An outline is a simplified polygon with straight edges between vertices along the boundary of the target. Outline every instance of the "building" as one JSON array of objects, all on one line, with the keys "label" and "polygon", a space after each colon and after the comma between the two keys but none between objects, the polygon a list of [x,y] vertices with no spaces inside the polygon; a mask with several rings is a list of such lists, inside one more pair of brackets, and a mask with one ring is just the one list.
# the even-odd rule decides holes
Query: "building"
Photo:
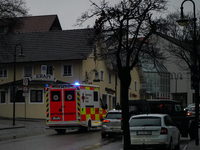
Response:
[{"label": "building", "polygon": [[[71,84],[78,82],[81,84],[91,84],[100,86],[100,94],[103,101],[107,103],[109,110],[115,108],[116,103],[120,102],[119,98],[120,92],[120,83],[116,73],[112,66],[112,63],[107,60],[97,59],[94,52],[99,49],[99,47],[95,47],[93,39],[93,30],[89,29],[71,30],[61,31],[63,30],[57,30],[52,32],[51,28],[46,28],[45,31],[36,32],[30,29],[25,31],[21,29],[19,33],[11,33],[13,34],[6,33],[2,34],[0,42],[0,116],[13,118],[13,84],[16,84],[15,114],[16,117],[37,118],[46,118],[45,85],[48,84]],[[132,70],[132,82],[130,88],[130,99],[139,99],[140,97],[139,93],[140,83],[139,75],[137,69]],[[23,51],[25,57],[21,60],[18,56]],[[55,16],[55,21],[49,23],[53,25],[55,22],[59,23]],[[59,24],[54,25],[59,27]],[[15,82],[13,81],[15,76]]]},{"label": "building", "polygon": [[170,79],[170,99],[174,99],[182,102],[182,105],[185,106],[191,103],[194,103],[195,101],[195,92],[191,87],[191,72],[186,62],[179,58],[171,54],[170,51],[172,51],[172,48],[179,49],[181,49],[183,47],[186,49],[190,47],[188,43],[184,43],[178,40],[168,36],[160,33],[155,33],[151,38],[152,41],[154,41],[154,44],[163,52],[167,59],[163,62],[164,67],[165,67],[170,74],[169,81]]}]

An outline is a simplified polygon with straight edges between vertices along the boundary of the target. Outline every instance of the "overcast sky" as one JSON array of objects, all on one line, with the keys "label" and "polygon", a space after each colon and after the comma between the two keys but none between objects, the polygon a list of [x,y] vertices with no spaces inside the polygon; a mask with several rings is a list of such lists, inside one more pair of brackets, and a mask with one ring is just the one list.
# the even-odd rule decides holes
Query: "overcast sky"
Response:
[{"label": "overcast sky", "polygon": [[[29,14],[33,16],[44,15],[50,15],[54,14],[58,15],[61,25],[63,30],[74,29],[83,28],[87,27],[87,25],[93,26],[93,24],[94,20],[91,20],[85,23],[84,26],[81,27],[73,25],[76,23],[76,19],[84,12],[90,8],[91,8],[91,4],[89,0],[25,0],[26,4],[26,5],[29,9]],[[170,0],[170,3],[168,3],[168,11],[171,12],[176,11],[180,11],[180,7],[183,0]],[[193,6],[191,2],[185,2],[184,5],[184,12],[190,11],[193,12]],[[196,8],[196,9],[200,10],[200,0],[192,0],[195,2]],[[120,0],[110,0],[110,3],[118,2]],[[98,2],[100,1],[98,0],[92,0]]]}]

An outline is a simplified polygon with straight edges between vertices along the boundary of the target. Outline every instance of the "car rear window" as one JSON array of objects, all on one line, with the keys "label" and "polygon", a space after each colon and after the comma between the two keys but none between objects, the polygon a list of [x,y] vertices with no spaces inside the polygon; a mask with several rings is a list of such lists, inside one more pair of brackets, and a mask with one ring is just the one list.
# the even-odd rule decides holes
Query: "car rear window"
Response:
[{"label": "car rear window", "polygon": [[132,118],[130,121],[130,127],[145,126],[161,126],[161,118],[159,117],[139,117],[135,118]]},{"label": "car rear window", "polygon": [[106,117],[106,119],[121,119],[122,118],[122,114],[120,113],[108,113]]}]

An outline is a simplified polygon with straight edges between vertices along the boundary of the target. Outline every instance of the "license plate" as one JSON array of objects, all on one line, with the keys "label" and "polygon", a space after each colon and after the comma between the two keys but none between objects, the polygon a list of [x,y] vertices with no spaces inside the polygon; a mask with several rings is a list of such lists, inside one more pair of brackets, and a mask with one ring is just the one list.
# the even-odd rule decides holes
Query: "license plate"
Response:
[{"label": "license plate", "polygon": [[151,135],[153,133],[150,131],[137,131],[137,135]]},{"label": "license plate", "polygon": [[115,132],[120,132],[121,130],[122,129],[113,128],[112,131]]}]

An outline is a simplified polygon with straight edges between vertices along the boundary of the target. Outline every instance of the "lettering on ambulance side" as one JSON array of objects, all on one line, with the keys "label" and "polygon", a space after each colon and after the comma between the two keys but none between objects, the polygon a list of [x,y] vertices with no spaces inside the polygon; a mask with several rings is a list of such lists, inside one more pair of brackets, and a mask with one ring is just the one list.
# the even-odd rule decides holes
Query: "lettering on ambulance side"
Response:
[{"label": "lettering on ambulance side", "polygon": [[[90,93],[86,93],[87,91],[85,93],[85,102],[89,103],[92,98],[92,94]],[[89,92],[91,92],[90,90]]]}]

